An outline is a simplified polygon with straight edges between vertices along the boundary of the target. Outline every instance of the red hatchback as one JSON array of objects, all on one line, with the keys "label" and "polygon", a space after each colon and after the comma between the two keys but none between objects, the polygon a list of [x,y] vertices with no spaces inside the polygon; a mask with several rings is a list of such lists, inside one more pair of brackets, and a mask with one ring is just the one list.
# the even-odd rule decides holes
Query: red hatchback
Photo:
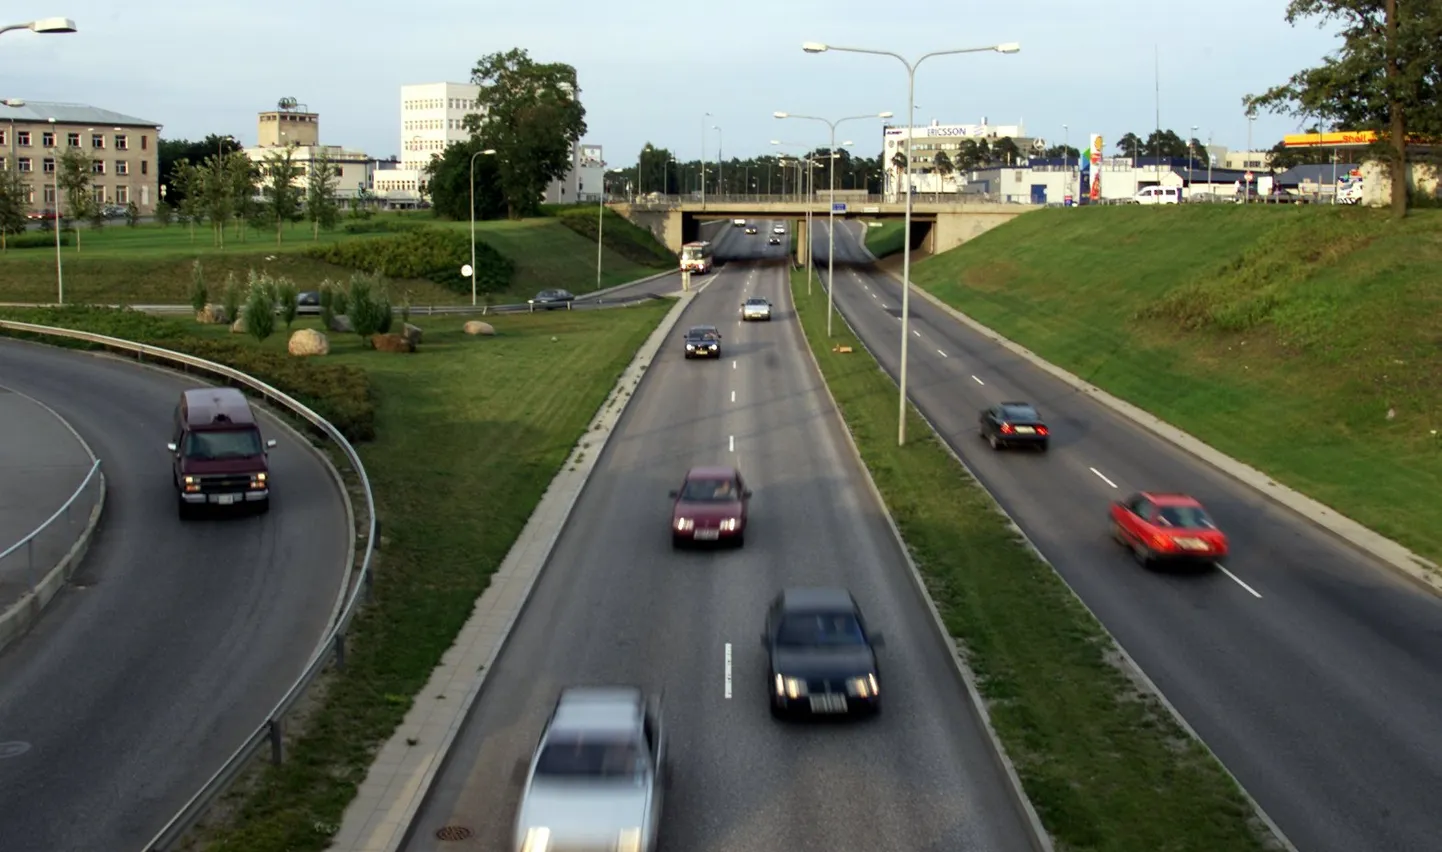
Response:
[{"label": "red hatchback", "polygon": [[1110,509],[1113,538],[1131,550],[1138,562],[1144,566],[1157,562],[1217,563],[1229,556],[1228,540],[1197,500],[1184,494],[1140,492],[1125,500],[1114,502]]},{"label": "red hatchback", "polygon": [[749,499],[752,495],[738,470],[733,467],[706,466],[689,469],[680,489],[669,492],[674,501],[671,525],[673,546],[679,547],[689,542],[717,542],[725,540],[740,548],[744,543]]}]

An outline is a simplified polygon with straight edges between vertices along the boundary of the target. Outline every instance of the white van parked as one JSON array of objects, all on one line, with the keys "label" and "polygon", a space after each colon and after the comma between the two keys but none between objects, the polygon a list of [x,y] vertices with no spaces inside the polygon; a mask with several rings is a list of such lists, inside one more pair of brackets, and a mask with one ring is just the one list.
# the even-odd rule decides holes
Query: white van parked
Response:
[{"label": "white van parked", "polygon": [[1133,203],[1142,204],[1177,204],[1182,202],[1182,189],[1178,187],[1151,186],[1141,189],[1132,199]]}]

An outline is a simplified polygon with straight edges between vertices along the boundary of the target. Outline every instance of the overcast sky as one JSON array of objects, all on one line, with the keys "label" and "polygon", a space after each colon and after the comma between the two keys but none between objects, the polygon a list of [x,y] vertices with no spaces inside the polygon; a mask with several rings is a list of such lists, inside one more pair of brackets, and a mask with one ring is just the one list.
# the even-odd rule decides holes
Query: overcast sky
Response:
[{"label": "overcast sky", "polygon": [[[1068,124],[1071,144],[1083,147],[1088,133],[1103,133],[1109,152],[1122,132],[1148,132],[1156,123],[1155,86],[1159,78],[1161,126],[1239,149],[1248,141],[1241,97],[1279,82],[1336,47],[1335,36],[1307,21],[1294,28],[1282,20],[1286,0],[1036,0],[1008,2],[832,0],[735,0],[691,6],[666,0],[507,2],[496,0],[245,0],[239,3],[189,0],[9,0],[0,6],[0,25],[59,15],[76,20],[78,34],[42,36],[20,31],[0,35],[0,98],[80,102],[162,123],[166,138],[197,138],[218,131],[254,144],[257,113],[290,96],[321,115],[321,141],[387,156],[399,152],[399,86],[410,83],[466,80],[480,55],[520,46],[538,60],[567,62],[577,67],[589,129],[584,142],[603,145],[612,165],[629,163],[647,140],[694,159],[707,128],[706,155],[714,159],[720,126],[727,156],[748,156],[770,149],[769,140],[824,145],[827,131],[820,123],[773,119],[776,109],[833,118],[884,111],[905,113],[906,75],[896,59],[843,53],[803,54],[803,41],[890,50],[912,58],[928,51],[1019,41],[1023,52],[929,58],[916,78],[917,122],[1024,124],[1029,134],[1059,143]],[[1255,146],[1264,148],[1298,127],[1296,119],[1263,115],[1255,122]],[[865,156],[880,151],[880,130],[855,121],[838,131]],[[1160,76],[1154,75],[1154,48],[1160,44]]]}]

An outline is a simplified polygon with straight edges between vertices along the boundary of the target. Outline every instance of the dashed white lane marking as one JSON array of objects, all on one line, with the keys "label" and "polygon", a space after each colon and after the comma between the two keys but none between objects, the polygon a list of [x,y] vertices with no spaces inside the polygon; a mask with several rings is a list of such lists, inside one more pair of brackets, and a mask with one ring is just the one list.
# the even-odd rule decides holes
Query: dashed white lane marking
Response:
[{"label": "dashed white lane marking", "polygon": [[985,386],[985,382],[973,374],[971,377],[977,384]]},{"label": "dashed white lane marking", "polygon": [[729,700],[732,696],[732,647],[731,643],[725,643],[724,670],[724,692],[725,698]]},{"label": "dashed white lane marking", "polygon": [[1108,485],[1114,489],[1118,488],[1117,484],[1112,481],[1102,473],[1094,467],[1090,467],[1089,470],[1095,475]]},{"label": "dashed white lane marking", "polygon": [[733,390],[730,395],[730,399],[731,403],[736,401],[736,392]]},{"label": "dashed white lane marking", "polygon": [[728,436],[728,452],[734,452],[734,435],[732,436]]},{"label": "dashed white lane marking", "polygon": [[913,330],[913,334],[918,337],[922,337],[919,331],[915,330]]},{"label": "dashed white lane marking", "polygon": [[1261,599],[1262,595],[1223,566],[1216,563],[1216,567],[1227,576],[1256,598]]},{"label": "dashed white lane marking", "polygon": [[737,367],[737,363],[736,360],[733,360],[733,369],[734,371]]},{"label": "dashed white lane marking", "polygon": [[879,296],[875,293],[874,292],[870,294],[872,295],[874,299],[879,299]]},{"label": "dashed white lane marking", "polygon": [[943,350],[937,349],[938,353],[944,358],[949,357]]}]

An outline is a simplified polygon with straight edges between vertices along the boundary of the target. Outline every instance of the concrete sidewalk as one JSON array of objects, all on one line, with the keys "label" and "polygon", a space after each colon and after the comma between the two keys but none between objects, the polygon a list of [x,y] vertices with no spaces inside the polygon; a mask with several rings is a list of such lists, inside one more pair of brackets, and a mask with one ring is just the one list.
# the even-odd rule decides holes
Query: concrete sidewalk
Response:
[{"label": "concrete sidewalk", "polygon": [[[92,453],[62,418],[35,400],[0,385],[0,553],[6,551],[46,521],[75,493],[93,464]],[[19,549],[0,561],[0,613],[5,612],[66,555],[87,528],[95,498],[84,495],[33,541],[33,545]]]}]

